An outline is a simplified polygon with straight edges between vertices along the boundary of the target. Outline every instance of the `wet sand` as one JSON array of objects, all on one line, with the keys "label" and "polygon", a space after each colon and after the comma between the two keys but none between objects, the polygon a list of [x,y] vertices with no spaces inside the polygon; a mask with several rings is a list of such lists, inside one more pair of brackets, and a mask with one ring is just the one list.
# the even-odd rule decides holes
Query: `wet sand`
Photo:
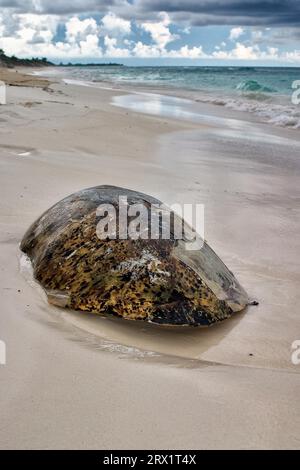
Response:
[{"label": "wet sand", "polygon": [[[1,264],[0,279],[1,293],[0,338],[7,344],[7,365],[0,367],[0,448],[299,448],[300,412],[297,402],[300,382],[300,367],[291,363],[291,343],[300,336],[300,323],[297,307],[299,296],[299,148],[298,132],[281,130],[240,120],[239,115],[230,113],[230,120],[182,115],[183,111],[198,115],[207,113],[208,108],[171,101],[167,105],[180,108],[175,115],[161,98],[144,97],[148,106],[141,106],[143,98],[129,98],[122,92],[55,83],[48,91],[41,88],[8,87],[8,104],[0,108],[1,164]],[[113,184],[149,193],[168,203],[179,201],[205,203],[206,239],[236,276],[251,296],[261,302],[220,325],[207,329],[168,329],[68,312],[49,306],[40,291],[20,269],[19,242],[31,222],[55,202],[74,191],[97,184]]]}]

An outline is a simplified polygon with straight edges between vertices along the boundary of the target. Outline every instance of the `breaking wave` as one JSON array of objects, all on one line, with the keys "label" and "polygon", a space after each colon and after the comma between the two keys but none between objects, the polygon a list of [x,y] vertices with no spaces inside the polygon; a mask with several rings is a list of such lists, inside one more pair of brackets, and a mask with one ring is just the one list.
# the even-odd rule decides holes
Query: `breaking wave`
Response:
[{"label": "breaking wave", "polygon": [[236,89],[242,92],[251,92],[272,93],[276,93],[277,90],[260,84],[258,81],[254,80],[246,80],[241,82],[237,85]]},{"label": "breaking wave", "polygon": [[294,129],[300,129],[300,106],[296,106],[286,101],[285,103],[277,103],[271,98],[265,96],[257,98],[252,96],[251,97],[242,95],[237,98],[232,96],[228,97],[217,97],[209,95],[204,95],[196,101],[204,102],[226,107],[230,109],[243,112],[252,113],[259,117],[262,121],[276,126],[287,127]]},{"label": "breaking wave", "polygon": [[238,100],[229,100],[225,105],[226,107],[237,110],[254,113],[258,116],[264,121],[274,125],[285,127],[290,127],[296,129],[300,128],[300,110],[292,106],[287,106],[272,104],[268,103],[268,104],[256,102],[257,103],[246,101],[243,102]]}]

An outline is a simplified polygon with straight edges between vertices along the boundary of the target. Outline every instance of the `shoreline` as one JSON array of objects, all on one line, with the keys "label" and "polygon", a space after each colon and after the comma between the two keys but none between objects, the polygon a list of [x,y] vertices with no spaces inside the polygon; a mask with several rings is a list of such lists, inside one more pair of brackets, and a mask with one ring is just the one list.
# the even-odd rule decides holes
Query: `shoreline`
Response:
[{"label": "shoreline", "polygon": [[[0,448],[179,448],[299,448],[300,414],[296,406],[300,381],[300,367],[291,363],[291,345],[300,331],[297,307],[299,276],[299,163],[297,156],[298,140],[289,140],[289,130],[271,128],[276,144],[246,133],[237,135],[230,127],[178,120],[164,115],[147,114],[111,105],[115,96],[125,96],[124,92],[63,84],[59,82],[50,85],[48,90],[38,87],[8,87],[8,104],[0,107],[0,162],[2,166],[0,210],[1,217],[0,282],[2,289],[2,312],[0,316],[0,338],[7,343],[7,366],[1,367],[0,412],[3,425],[0,434]],[[83,188],[106,183],[130,188],[151,194],[167,203],[177,201],[205,203],[206,238],[211,246],[234,273],[251,296],[259,299],[261,305],[207,330],[184,332],[164,332],[139,326],[95,318],[85,329],[79,329],[69,321],[70,312],[60,311],[44,302],[19,270],[19,242],[29,226],[40,214],[65,196]],[[118,347],[127,342],[133,349],[146,342],[150,351],[165,354],[166,362],[123,353]],[[114,353],[101,349],[100,335],[117,346]],[[168,363],[168,350],[181,354]],[[254,127],[264,134],[265,126],[254,122]],[[185,354],[193,359],[189,366],[182,358]]]},{"label": "shoreline", "polygon": [[[299,131],[300,121],[300,114],[296,112],[298,107],[294,106],[293,115],[285,114],[291,112],[292,104],[292,88],[290,96],[277,94],[275,103],[270,103],[270,98],[265,97],[261,102],[254,99],[255,95],[248,93],[226,92],[224,96],[220,95],[221,90],[201,90],[197,89],[180,87],[169,84],[164,86],[160,85],[125,82],[123,83],[106,80],[95,80],[91,81],[68,74],[68,68],[43,70],[35,70],[36,76],[51,76],[57,78],[66,83],[83,86],[87,86],[109,90],[129,94],[156,94],[176,99],[188,100],[194,104],[198,103],[206,110],[206,114],[214,116],[229,116],[238,120],[242,120],[252,122],[257,122],[275,129],[286,129],[292,131]],[[271,100],[275,99],[274,95]],[[66,75],[63,76],[64,71]]]}]

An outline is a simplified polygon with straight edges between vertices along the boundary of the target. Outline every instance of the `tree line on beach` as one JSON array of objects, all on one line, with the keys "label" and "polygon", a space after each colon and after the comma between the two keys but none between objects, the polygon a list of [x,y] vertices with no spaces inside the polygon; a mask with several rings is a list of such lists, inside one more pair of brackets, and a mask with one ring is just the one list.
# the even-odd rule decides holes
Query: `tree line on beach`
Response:
[{"label": "tree line on beach", "polygon": [[10,56],[6,55],[3,49],[0,49],[0,67],[11,68],[18,66],[40,67],[49,66],[75,67],[80,67],[103,66],[122,66],[123,64],[111,62],[107,63],[72,63],[70,62],[65,64],[61,62],[59,65],[55,64],[51,62],[46,58],[40,58],[36,57],[28,58],[19,58],[14,55]]},{"label": "tree line on beach", "polygon": [[2,48],[1,50],[0,48],[0,67],[12,68],[18,66],[30,66],[34,67],[45,66],[53,66],[54,64],[49,61],[45,58],[34,58],[22,59],[15,56],[7,56]]}]

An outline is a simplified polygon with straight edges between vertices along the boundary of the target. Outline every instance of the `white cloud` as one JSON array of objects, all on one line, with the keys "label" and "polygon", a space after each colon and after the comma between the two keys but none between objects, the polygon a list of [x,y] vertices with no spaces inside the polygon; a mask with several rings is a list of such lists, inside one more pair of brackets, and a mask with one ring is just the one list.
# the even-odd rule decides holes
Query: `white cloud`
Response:
[{"label": "white cloud", "polygon": [[237,42],[235,48],[229,51],[214,51],[212,55],[214,58],[221,59],[225,59],[246,60],[254,60],[258,59],[258,54],[259,50],[257,46],[245,46],[244,44]]},{"label": "white cloud", "polygon": [[190,34],[191,32],[191,28],[192,27],[188,26],[186,27],[181,31],[185,34]]},{"label": "white cloud", "polygon": [[279,51],[278,48],[272,47],[268,47],[268,56],[276,59],[276,57],[277,59],[279,55]]},{"label": "white cloud", "polygon": [[[282,51],[269,43],[273,47],[268,47],[268,43],[262,42],[265,37],[265,30],[254,30],[251,34],[252,42],[237,40],[245,31],[239,27],[231,29],[230,36],[234,43],[224,41],[216,45],[214,51],[209,54],[205,52],[200,44],[194,46],[182,45],[177,49],[171,48],[170,43],[179,37],[172,32],[170,17],[165,13],[160,13],[159,20],[152,22],[144,22],[138,26],[144,31],[150,34],[152,40],[150,44],[138,40],[134,41],[133,35],[125,39],[126,35],[132,32],[132,23],[111,13],[105,15],[99,23],[93,17],[82,19],[76,16],[65,19],[66,36],[59,41],[56,40],[58,28],[62,21],[62,16],[41,14],[20,14],[14,13],[9,16],[3,10],[0,14],[0,48],[3,48],[8,55],[16,55],[21,57],[44,56],[50,59],[68,60],[88,58],[93,59],[104,57],[108,58],[115,57],[157,58],[198,59],[214,59],[227,61],[273,61],[294,64],[300,64],[300,50]],[[103,49],[98,44],[104,42]]]},{"label": "white cloud", "polygon": [[295,51],[287,52],[285,54],[285,58],[288,62],[295,63],[300,63],[300,50],[293,50]]},{"label": "white cloud", "polygon": [[244,34],[244,29],[241,27],[233,27],[230,32],[229,39],[233,41],[237,39],[243,34]]},{"label": "white cloud", "polygon": [[99,40],[98,33],[99,29],[96,21],[92,18],[81,20],[76,17],[70,18],[66,23],[66,41],[53,42],[59,22],[59,17],[51,15],[20,14],[16,15],[18,27],[13,36],[8,36],[2,35],[0,38],[0,48],[3,48],[8,55],[16,55],[21,57],[44,56],[51,58],[68,59],[74,57],[101,57],[102,53],[101,49],[98,44]]},{"label": "white cloud", "polygon": [[259,30],[255,30],[251,32],[251,36],[253,41],[258,41],[263,38],[263,32]]},{"label": "white cloud", "polygon": [[144,58],[149,57],[147,58],[160,57],[161,55],[161,50],[155,45],[148,45],[144,44],[140,41],[138,41],[132,50],[132,54],[137,57],[142,57]]},{"label": "white cloud", "polygon": [[238,60],[245,60],[250,61],[254,60],[259,61],[267,61],[286,62],[295,63],[300,62],[300,50],[296,50],[288,52],[280,52],[278,48],[274,47],[268,47],[264,50],[261,50],[259,46],[257,45],[250,46],[237,42],[235,46],[232,50],[227,51],[223,50],[217,50],[212,53],[212,57],[216,59],[225,60],[229,60],[233,61]]},{"label": "white cloud", "polygon": [[208,57],[203,51],[202,46],[196,47],[189,47],[186,45],[177,50],[169,50],[163,49],[163,50],[156,45],[150,45],[144,44],[139,41],[135,46],[132,51],[132,55],[136,57],[151,58],[157,57],[170,58],[195,59],[203,58]]},{"label": "white cloud", "polygon": [[16,32],[16,38],[18,38],[25,43],[28,42],[37,42],[44,43],[51,42],[55,34],[59,19],[58,17],[47,15],[19,14],[21,15],[17,15],[17,19],[16,24],[18,28]]},{"label": "white cloud", "polygon": [[107,13],[102,19],[102,25],[106,32],[116,34],[123,35],[127,35],[131,33],[131,22],[128,20],[126,20],[117,16],[113,13]]},{"label": "white cloud", "polygon": [[8,55],[19,55],[25,57],[30,54],[31,49],[34,50],[43,48],[53,40],[58,23],[58,17],[47,15],[19,14],[21,15],[13,15],[12,21],[16,28],[14,32],[9,35],[5,28],[1,28],[0,47],[3,48]]},{"label": "white cloud", "polygon": [[99,28],[94,18],[89,18],[81,20],[77,17],[72,17],[67,21],[65,25],[66,29],[66,37],[67,41],[71,43],[75,43],[86,39],[88,35],[97,35],[99,32]]},{"label": "white cloud", "polygon": [[202,46],[197,47],[195,46],[190,48],[186,45],[177,50],[173,50],[168,53],[168,57],[184,58],[193,59],[197,59],[207,57],[207,56],[203,51]]},{"label": "white cloud", "polygon": [[4,35],[5,27],[3,20],[2,16],[1,18],[0,16],[0,36],[3,36]]},{"label": "white cloud", "polygon": [[86,57],[97,57],[102,56],[101,49],[100,51],[99,44],[99,39],[97,35],[93,34],[88,34],[84,41],[80,41],[79,45],[80,47],[80,55]]},{"label": "white cloud", "polygon": [[50,57],[66,58],[71,57],[85,57],[89,58],[94,57],[102,57],[102,51],[99,45],[99,34],[100,30],[99,26],[94,18],[87,18],[82,20],[75,16],[69,19],[65,24],[66,30],[66,41],[62,42],[63,41],[49,44],[49,51]]},{"label": "white cloud", "polygon": [[245,46],[244,44],[237,42],[236,45],[235,49],[233,51],[234,56],[238,59],[242,59],[253,60],[257,59],[257,54],[258,50],[259,49],[254,46]]},{"label": "white cloud", "polygon": [[110,58],[115,57],[121,58],[124,57],[128,57],[130,56],[130,52],[128,49],[124,48],[118,48],[117,45],[117,40],[116,38],[112,38],[108,36],[105,36],[104,40],[104,44],[106,48],[105,55]]},{"label": "white cloud", "polygon": [[156,44],[159,49],[165,49],[166,45],[178,38],[178,36],[171,33],[169,27],[171,23],[168,13],[162,12],[159,15],[161,20],[157,22],[145,22],[141,24],[141,28],[150,34],[153,40]]}]

